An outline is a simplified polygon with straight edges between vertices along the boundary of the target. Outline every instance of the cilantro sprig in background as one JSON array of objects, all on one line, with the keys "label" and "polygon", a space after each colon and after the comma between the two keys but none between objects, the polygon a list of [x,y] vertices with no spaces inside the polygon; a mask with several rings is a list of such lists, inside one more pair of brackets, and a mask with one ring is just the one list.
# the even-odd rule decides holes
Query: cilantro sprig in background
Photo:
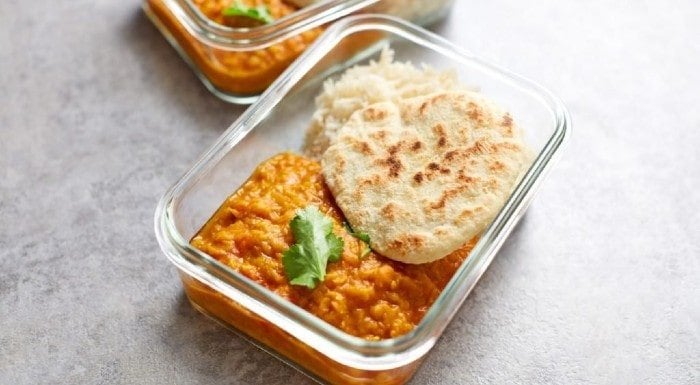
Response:
[{"label": "cilantro sprig in background", "polygon": [[265,5],[261,5],[254,7],[247,6],[240,1],[242,0],[236,0],[228,7],[222,10],[222,15],[231,17],[232,16],[244,17],[249,18],[264,24],[272,23],[274,19]]},{"label": "cilantro sprig in background", "polygon": [[282,259],[283,265],[291,284],[305,286],[312,289],[319,283],[324,280],[328,261],[333,262],[338,261],[343,252],[344,244],[343,239],[332,232],[332,220],[327,217],[315,206],[310,206],[297,212],[296,216],[289,222],[296,243],[284,252]]}]

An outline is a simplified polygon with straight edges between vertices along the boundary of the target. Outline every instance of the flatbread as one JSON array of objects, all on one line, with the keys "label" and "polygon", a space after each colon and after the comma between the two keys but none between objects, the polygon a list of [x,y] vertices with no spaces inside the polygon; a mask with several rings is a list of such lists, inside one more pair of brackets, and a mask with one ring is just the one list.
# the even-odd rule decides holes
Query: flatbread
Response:
[{"label": "flatbread", "polygon": [[439,71],[424,65],[419,68],[408,62],[394,61],[394,51],[385,47],[382,51],[378,61],[372,61],[365,65],[356,65],[346,71],[337,79],[328,79],[323,86],[323,90],[315,99],[316,109],[306,135],[303,151],[305,155],[315,159],[320,159],[326,150],[335,140],[339,131],[354,112],[375,103],[384,102],[397,102],[404,99],[428,95],[440,90],[444,92],[468,90],[458,80],[457,73],[453,70]]},{"label": "flatbread", "polygon": [[355,112],[340,130],[337,139],[322,156],[322,173],[339,206],[354,229],[369,234],[372,249],[388,258],[407,263],[426,263],[446,256],[483,231],[502,207],[520,176],[530,163],[531,157],[511,116],[492,102],[477,93],[467,91],[438,93],[398,101],[377,103]]}]

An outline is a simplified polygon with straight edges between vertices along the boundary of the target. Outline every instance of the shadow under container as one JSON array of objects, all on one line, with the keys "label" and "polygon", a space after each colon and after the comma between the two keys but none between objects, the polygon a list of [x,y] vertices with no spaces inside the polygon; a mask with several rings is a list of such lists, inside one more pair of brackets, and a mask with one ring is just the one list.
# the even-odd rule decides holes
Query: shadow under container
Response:
[{"label": "shadow under container", "polygon": [[[467,53],[436,35],[396,18],[374,15],[349,17],[333,25],[239,118],[203,156],[161,199],[155,215],[155,229],[162,250],[178,268],[188,297],[197,309],[245,336],[253,343],[318,381],[339,384],[402,384],[409,380],[426,354],[433,346],[527,208],[545,174],[559,154],[570,130],[570,120],[562,103],[542,87]],[[460,78],[506,108],[523,129],[527,144],[537,155],[505,204],[419,324],[409,333],[393,339],[369,341],[345,333],[289,302],[193,247],[188,242],[232,192],[244,183],[258,164],[277,153],[301,148],[304,133],[314,112],[313,97],[319,93],[325,79],[336,77],[352,62],[364,62],[379,55],[379,45],[390,44],[398,61],[410,61],[415,64],[424,63],[438,69],[454,69]],[[347,51],[348,42],[370,35],[378,44],[359,53]]]},{"label": "shadow under container", "polygon": [[[250,28],[232,28],[217,22],[206,16],[192,0],[145,0],[143,7],[146,14],[209,90],[215,95],[225,101],[238,104],[250,104],[320,35],[327,24],[354,12],[391,14],[422,25],[427,25],[443,18],[448,12],[454,0],[438,0],[427,2],[419,0],[325,0],[297,10],[268,24]],[[352,44],[359,49],[371,42],[355,40]]]}]

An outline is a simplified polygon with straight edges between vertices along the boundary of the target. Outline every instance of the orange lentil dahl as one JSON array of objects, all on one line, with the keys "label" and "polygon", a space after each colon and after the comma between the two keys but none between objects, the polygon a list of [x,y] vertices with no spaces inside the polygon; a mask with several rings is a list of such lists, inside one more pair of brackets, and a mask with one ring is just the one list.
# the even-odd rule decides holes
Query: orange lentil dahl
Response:
[{"label": "orange lentil dahl", "polygon": [[[445,258],[427,264],[410,265],[390,260],[374,253],[359,258],[365,245],[349,234],[343,226],[344,219],[323,181],[320,164],[313,160],[290,153],[281,153],[260,164],[246,183],[223,203],[215,214],[191,241],[192,245],[336,327],[350,334],[370,340],[378,340],[400,336],[413,329],[467,256],[475,241],[471,241]],[[334,233],[344,238],[345,248],[340,262],[329,263],[325,280],[313,289],[290,285],[281,262],[282,254],[294,243],[289,224],[296,211],[310,205],[315,205],[334,221]]]},{"label": "orange lentil dahl", "polygon": [[[244,51],[215,48],[201,42],[191,35],[168,8],[164,0],[146,0],[151,10],[168,31],[211,83],[223,91],[238,94],[253,94],[261,92],[275,80],[279,74],[313,42],[323,30],[321,27],[308,30],[265,48]],[[234,2],[234,0],[192,0],[193,4],[209,19],[219,24],[229,27],[249,27],[246,25],[240,25],[223,15],[222,11]],[[299,9],[281,0],[240,0],[246,6],[266,6],[275,21]]]}]

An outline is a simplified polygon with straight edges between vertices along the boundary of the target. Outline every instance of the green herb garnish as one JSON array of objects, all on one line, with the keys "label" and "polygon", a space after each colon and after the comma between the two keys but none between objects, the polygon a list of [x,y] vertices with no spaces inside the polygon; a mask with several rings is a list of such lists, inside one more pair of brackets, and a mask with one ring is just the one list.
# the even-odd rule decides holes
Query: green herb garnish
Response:
[{"label": "green herb garnish", "polygon": [[369,234],[362,232],[355,232],[347,221],[344,225],[348,233],[352,236],[362,241],[365,246],[359,257],[361,259],[368,255],[371,251],[370,244],[370,238]]},{"label": "green herb garnish", "polygon": [[297,212],[296,216],[289,222],[296,243],[284,252],[282,259],[283,265],[291,284],[305,286],[312,289],[320,282],[324,280],[328,261],[334,262],[339,260],[344,248],[344,240],[332,232],[332,221],[322,213],[313,205]]},{"label": "green herb garnish", "polygon": [[270,13],[268,9],[265,5],[260,5],[256,7],[250,7],[243,4],[240,0],[236,0],[236,1],[229,6],[229,7],[222,10],[222,15],[227,16],[237,16],[249,18],[263,23],[265,24],[272,23],[274,20]]}]

